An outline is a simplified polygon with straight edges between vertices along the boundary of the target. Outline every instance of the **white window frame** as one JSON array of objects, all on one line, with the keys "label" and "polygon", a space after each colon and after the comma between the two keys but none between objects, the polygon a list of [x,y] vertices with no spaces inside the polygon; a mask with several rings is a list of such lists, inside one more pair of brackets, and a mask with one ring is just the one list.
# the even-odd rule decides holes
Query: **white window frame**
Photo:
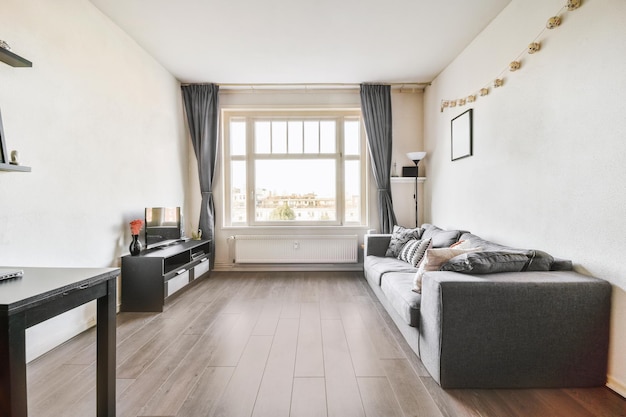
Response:
[{"label": "white window frame", "polygon": [[[365,132],[360,109],[351,108],[345,109],[326,109],[322,108],[298,109],[249,109],[223,108],[221,112],[224,196],[224,227],[316,227],[323,226],[346,227],[358,227],[367,225],[368,163]],[[335,159],[336,173],[335,195],[336,201],[336,219],[331,221],[309,221],[303,220],[283,221],[258,221],[255,217],[255,205],[250,203],[255,201],[254,188],[254,171],[255,161],[263,159],[267,160],[276,159],[283,160],[320,159]],[[254,152],[254,121],[259,120],[307,120],[336,120],[337,138],[337,152],[331,153],[265,154],[257,156]],[[344,163],[351,160],[360,161],[360,221],[347,221],[345,212]],[[232,188],[230,183],[231,173],[231,165],[232,161],[245,161],[246,167],[246,222],[239,222],[231,220]],[[230,119],[246,119],[246,155],[231,155],[230,132]],[[344,120],[359,119],[359,155],[344,155]]]}]

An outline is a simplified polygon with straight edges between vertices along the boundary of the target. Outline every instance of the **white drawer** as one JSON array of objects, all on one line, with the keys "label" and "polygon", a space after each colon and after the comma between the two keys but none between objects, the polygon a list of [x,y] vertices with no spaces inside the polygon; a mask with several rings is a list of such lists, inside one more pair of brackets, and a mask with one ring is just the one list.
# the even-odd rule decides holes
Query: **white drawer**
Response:
[{"label": "white drawer", "polygon": [[193,275],[193,279],[194,279],[198,278],[204,274],[209,271],[209,267],[210,263],[208,256],[204,261],[197,265],[193,268],[194,272]]},{"label": "white drawer", "polygon": [[189,272],[188,270],[167,281],[166,285],[167,285],[166,297],[170,296],[181,289],[189,283]]}]

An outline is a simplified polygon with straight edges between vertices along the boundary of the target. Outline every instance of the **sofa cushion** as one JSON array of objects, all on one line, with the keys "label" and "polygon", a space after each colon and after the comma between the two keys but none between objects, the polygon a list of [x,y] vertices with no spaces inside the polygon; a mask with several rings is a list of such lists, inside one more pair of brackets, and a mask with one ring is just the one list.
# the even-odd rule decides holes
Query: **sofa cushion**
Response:
[{"label": "sofa cushion", "polygon": [[438,227],[431,224],[423,224],[422,227],[423,228],[422,239],[432,238],[432,244],[433,248],[437,248],[448,247],[457,242],[462,234],[463,232],[459,230],[444,230]]},{"label": "sofa cushion", "polygon": [[488,241],[470,233],[465,233],[459,238],[474,247],[481,247],[483,251],[492,252],[500,252],[519,253],[527,255],[530,261],[525,270],[532,271],[545,271],[555,269],[569,269],[566,262],[561,263],[557,266],[553,257],[547,253],[539,250],[534,250],[514,248]]},{"label": "sofa cushion", "polygon": [[418,267],[422,261],[424,256],[427,249],[431,247],[432,243],[432,239],[424,239],[420,240],[412,240],[406,243],[397,258],[410,264],[414,267]]},{"label": "sofa cushion", "polygon": [[532,260],[526,255],[521,253],[517,253],[493,251],[483,251],[481,252],[472,252],[459,255],[454,257],[442,265],[440,271],[450,271],[463,273],[484,274],[488,274],[502,272],[522,272]]},{"label": "sofa cushion", "polygon": [[370,281],[372,285],[381,286],[381,279],[384,274],[391,272],[405,272],[414,275],[417,270],[418,269],[409,264],[396,258],[373,256],[366,256],[364,262],[364,270],[366,278]]},{"label": "sofa cushion", "polygon": [[381,284],[381,289],[387,299],[388,302],[409,326],[415,327],[419,327],[419,315],[420,311],[421,295],[411,291],[413,284],[413,273],[388,273],[383,276]]},{"label": "sofa cushion", "polygon": [[424,230],[420,228],[408,229],[402,226],[394,225],[392,234],[386,254],[386,256],[394,257],[398,257],[402,248],[408,241],[413,240],[419,240]]},{"label": "sofa cushion", "polygon": [[464,249],[452,248],[446,247],[448,248],[433,248],[427,250],[423,261],[420,265],[414,277],[412,290],[417,293],[421,293],[421,286],[424,273],[430,271],[438,271],[441,267],[441,266],[454,257],[465,253],[478,251],[481,248],[472,248]]},{"label": "sofa cushion", "polygon": [[552,258],[554,259],[551,265],[550,266],[550,270],[553,271],[568,271],[573,269],[573,265],[571,260],[564,259],[558,258]]}]

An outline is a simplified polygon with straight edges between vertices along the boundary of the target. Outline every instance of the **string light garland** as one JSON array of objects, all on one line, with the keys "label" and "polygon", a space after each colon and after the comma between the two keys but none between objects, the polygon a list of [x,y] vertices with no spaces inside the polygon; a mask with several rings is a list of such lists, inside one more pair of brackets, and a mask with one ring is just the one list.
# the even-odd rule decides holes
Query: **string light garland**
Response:
[{"label": "string light garland", "polygon": [[459,106],[463,106],[467,103],[472,103],[476,101],[478,97],[486,97],[490,92],[490,87],[497,88],[504,86],[505,76],[506,72],[515,72],[522,69],[523,56],[527,54],[531,55],[540,51],[541,47],[540,37],[548,30],[552,30],[560,26],[561,22],[561,14],[565,11],[573,11],[577,9],[581,6],[582,0],[568,0],[566,4],[553,16],[548,19],[546,25],[529,45],[491,82],[479,89],[479,90],[461,98],[453,99],[442,99],[440,110],[442,112],[447,108],[453,108]]}]

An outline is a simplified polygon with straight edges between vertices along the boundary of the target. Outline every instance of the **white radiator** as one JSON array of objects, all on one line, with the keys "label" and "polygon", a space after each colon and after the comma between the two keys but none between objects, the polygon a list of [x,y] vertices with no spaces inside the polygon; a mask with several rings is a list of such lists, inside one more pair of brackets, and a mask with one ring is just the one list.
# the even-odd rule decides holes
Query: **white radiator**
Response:
[{"label": "white radiator", "polygon": [[296,236],[284,235],[235,235],[235,262],[240,263],[357,263],[358,235],[300,235]]}]

